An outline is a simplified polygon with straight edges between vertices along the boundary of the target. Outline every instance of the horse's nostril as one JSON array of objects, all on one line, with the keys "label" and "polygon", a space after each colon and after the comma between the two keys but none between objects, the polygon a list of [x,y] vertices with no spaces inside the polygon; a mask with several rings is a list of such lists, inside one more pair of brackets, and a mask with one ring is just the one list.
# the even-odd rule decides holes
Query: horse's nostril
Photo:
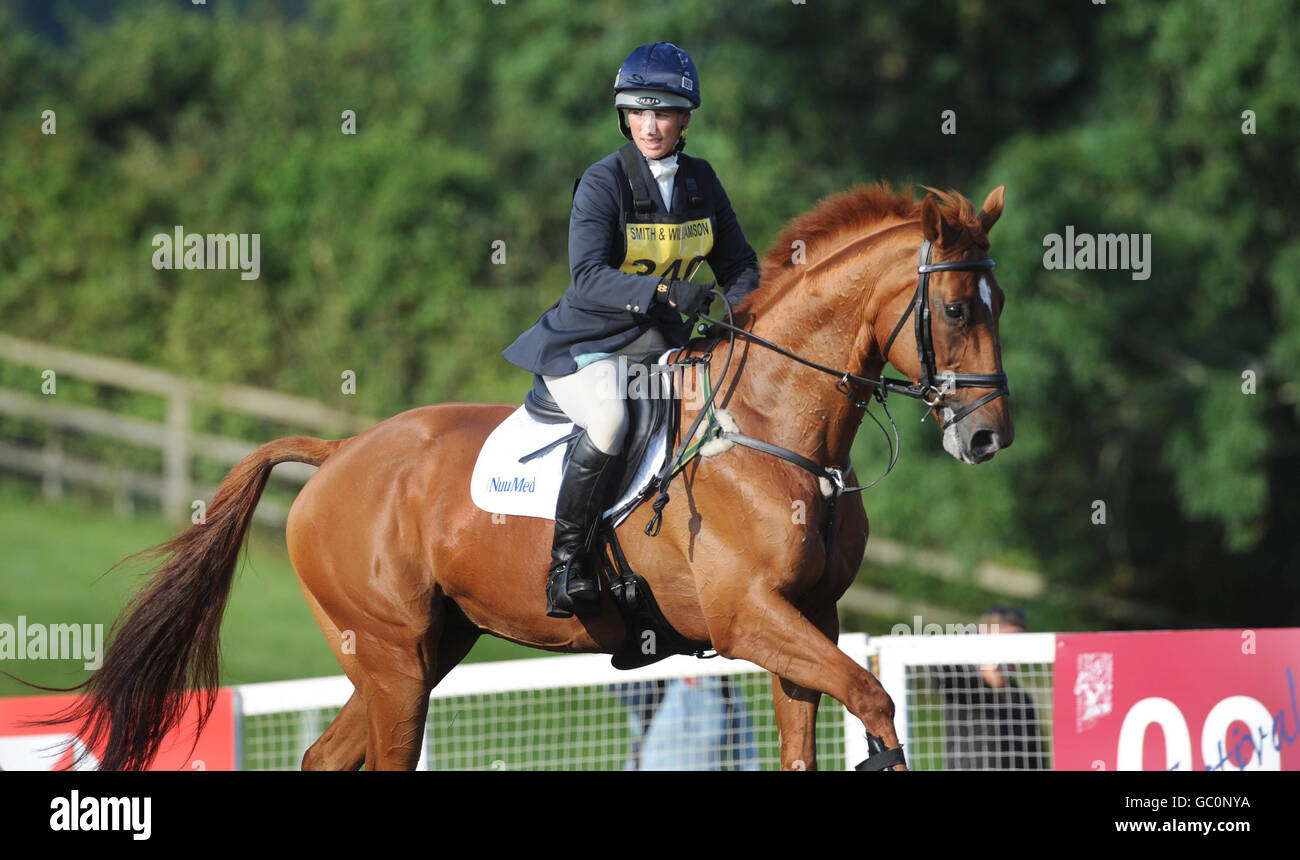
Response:
[{"label": "horse's nostril", "polygon": [[994,454],[999,448],[999,437],[997,433],[988,429],[980,429],[973,434],[971,440],[971,452],[977,456],[984,456]]}]

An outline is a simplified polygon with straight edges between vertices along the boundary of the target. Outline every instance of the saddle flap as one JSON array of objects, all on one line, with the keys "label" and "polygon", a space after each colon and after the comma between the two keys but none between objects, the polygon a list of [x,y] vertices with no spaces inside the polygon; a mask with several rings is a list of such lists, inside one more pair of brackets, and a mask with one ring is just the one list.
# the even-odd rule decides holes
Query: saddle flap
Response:
[{"label": "saddle flap", "polygon": [[[554,413],[546,407],[554,401],[535,386],[523,403],[487,437],[478,455],[470,481],[471,498],[478,508],[489,513],[553,519],[567,454],[565,437],[575,429],[571,420],[556,408]],[[666,361],[669,350],[662,357],[644,356],[632,362],[640,367],[628,375],[635,378],[628,404],[631,424],[624,449],[625,468],[612,504],[603,515],[615,523],[622,522],[644,499],[668,455],[669,424],[673,416],[671,381],[659,373],[651,379],[651,363]],[[551,448],[535,457],[527,456],[547,447]]]}]

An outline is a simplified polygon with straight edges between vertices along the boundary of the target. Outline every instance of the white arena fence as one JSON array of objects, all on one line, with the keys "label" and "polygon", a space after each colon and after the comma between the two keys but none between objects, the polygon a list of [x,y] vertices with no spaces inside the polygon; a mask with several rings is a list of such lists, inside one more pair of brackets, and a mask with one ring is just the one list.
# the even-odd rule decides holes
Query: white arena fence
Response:
[{"label": "white arena fence", "polygon": [[[746,770],[779,768],[779,743],[773,710],[770,674],[754,664],[738,660],[674,657],[636,671],[614,670],[607,655],[569,655],[460,665],[432,692],[419,768],[430,770],[618,770],[623,769]],[[868,637],[864,634],[844,634],[838,644],[852,659],[872,669],[895,700],[898,730],[912,769],[978,768],[1025,769],[1051,767],[1053,634]],[[345,676],[236,686],[241,761],[244,770],[297,770],[307,748],[319,737],[354,690]],[[863,728],[838,702],[824,695],[817,718],[818,768],[849,769],[868,755]],[[1024,750],[1011,756],[988,753],[991,742],[983,729],[996,721],[1004,735],[1009,721],[1006,703],[964,688],[985,663],[1013,679],[1012,728]]]}]

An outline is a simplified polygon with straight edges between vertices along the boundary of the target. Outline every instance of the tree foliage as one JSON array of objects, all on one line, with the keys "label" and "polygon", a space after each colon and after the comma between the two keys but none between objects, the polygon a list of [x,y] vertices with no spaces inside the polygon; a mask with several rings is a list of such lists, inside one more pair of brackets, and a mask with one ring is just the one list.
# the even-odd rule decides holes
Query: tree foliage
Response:
[{"label": "tree foliage", "polygon": [[[1045,570],[1053,582],[1170,606],[1191,623],[1295,622],[1297,542],[1285,523],[1300,521],[1294,494],[1300,391],[1300,241],[1297,237],[1299,33],[1295,0],[1253,0],[1248,11],[1209,0],[1055,7],[1025,0],[769,3],[680,0],[674,3],[450,2],[399,4],[319,0],[272,11],[261,5],[110,3],[98,21],[68,10],[53,18],[25,3],[0,4],[0,323],[10,333],[159,365],[197,377],[263,385],[381,416],[439,400],[518,400],[530,380],[498,355],[567,285],[566,232],[572,178],[620,144],[608,82],[633,46],[662,38],[683,45],[698,62],[704,102],[689,133],[690,149],[715,165],[751,242],[761,252],[783,224],[827,194],[876,178],[957,188],[979,202],[994,184],[1008,184],[1006,213],[993,235],[998,277],[1009,297],[1001,331],[1017,429],[1016,445],[977,470],[951,462],[913,405],[895,405],[907,449],[898,471],[866,500],[876,533],[954,549],[972,560],[997,555]],[[262,276],[249,282],[232,272],[154,270],[151,239],[179,224],[191,231],[260,233]],[[1043,237],[1071,225],[1083,233],[1151,233],[1153,261],[1148,281],[1121,271],[1049,271],[1042,265]],[[854,455],[863,478],[884,461],[883,443],[864,429]],[[356,398],[338,393],[343,370],[357,372]],[[40,134],[41,111],[56,111],[58,134]],[[957,135],[939,133],[944,110],[956,111]],[[342,111],[356,111],[357,135],[341,134]],[[1256,374],[1257,394],[1242,393],[1244,371]],[[1107,503],[1107,523],[1093,523],[1094,501]],[[491,262],[496,241],[505,242],[506,265]],[[1243,134],[1243,111],[1253,111],[1255,134]]]}]

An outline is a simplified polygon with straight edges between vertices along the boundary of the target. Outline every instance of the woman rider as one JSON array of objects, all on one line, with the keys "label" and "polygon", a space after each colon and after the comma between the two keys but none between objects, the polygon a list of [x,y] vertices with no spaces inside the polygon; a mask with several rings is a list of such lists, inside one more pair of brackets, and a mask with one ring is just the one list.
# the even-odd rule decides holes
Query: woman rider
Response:
[{"label": "woman rider", "polygon": [[509,361],[541,377],[554,402],[584,431],[576,441],[559,490],[551,561],[546,588],[549,616],[560,618],[600,611],[598,572],[588,559],[594,532],[621,472],[621,454],[629,423],[623,392],[627,391],[626,364],[617,357],[683,345],[689,337],[691,317],[708,309],[713,284],[689,281],[701,261],[707,261],[733,306],[758,285],[757,256],[746,241],[724,191],[708,162],[682,154],[692,110],[701,104],[696,68],[688,55],[673,44],[663,42],[637,47],[621,65],[613,88],[620,131],[630,142],[587,169],[574,192],[569,232],[571,283],[564,295],[503,353]]}]

